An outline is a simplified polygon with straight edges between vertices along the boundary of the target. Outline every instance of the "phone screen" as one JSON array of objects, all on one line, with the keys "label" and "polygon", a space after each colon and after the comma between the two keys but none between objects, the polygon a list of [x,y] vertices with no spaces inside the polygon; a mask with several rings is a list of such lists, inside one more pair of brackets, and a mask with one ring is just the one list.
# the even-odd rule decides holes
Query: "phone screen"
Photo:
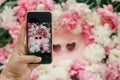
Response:
[{"label": "phone screen", "polygon": [[44,64],[51,63],[52,59],[52,54],[51,56],[52,52],[52,16],[50,12],[28,12],[27,15],[27,38],[26,36],[27,40],[26,38],[27,42],[27,54],[30,55],[34,55],[42,58],[42,61],[38,63],[40,63]]}]

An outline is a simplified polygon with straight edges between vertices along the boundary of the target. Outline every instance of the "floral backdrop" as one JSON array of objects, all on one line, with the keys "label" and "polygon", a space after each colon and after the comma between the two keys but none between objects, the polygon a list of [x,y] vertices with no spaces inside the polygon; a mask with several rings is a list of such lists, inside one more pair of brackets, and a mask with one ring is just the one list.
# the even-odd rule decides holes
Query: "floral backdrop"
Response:
[{"label": "floral backdrop", "polygon": [[22,23],[25,19],[26,13],[29,11],[43,11],[41,10],[50,11],[53,15],[53,34],[57,32],[57,31],[61,31],[70,32],[75,35],[83,35],[84,39],[85,39],[86,47],[84,54],[86,60],[86,64],[82,61],[77,60],[73,61],[69,61],[71,60],[60,62],[57,66],[51,65],[41,65],[38,69],[34,70],[28,80],[120,80],[120,12],[120,4],[119,0],[112,0],[114,1],[108,0],[57,0],[1,0],[0,3],[0,65],[2,70],[3,66],[4,65],[5,65],[12,50],[15,46],[17,39],[21,26]]}]

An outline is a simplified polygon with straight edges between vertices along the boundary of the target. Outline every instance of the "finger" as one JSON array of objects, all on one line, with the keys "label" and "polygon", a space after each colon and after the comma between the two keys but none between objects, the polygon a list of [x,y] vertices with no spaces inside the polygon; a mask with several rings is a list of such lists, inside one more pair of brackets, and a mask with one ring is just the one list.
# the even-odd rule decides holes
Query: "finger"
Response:
[{"label": "finger", "polygon": [[25,64],[32,63],[36,63],[41,62],[41,57],[32,56],[28,56],[24,55],[26,56],[20,56],[19,61],[21,63]]},{"label": "finger", "polygon": [[25,53],[23,53],[24,56],[27,52],[27,47],[25,43],[24,46]]},{"label": "finger", "polygon": [[20,46],[15,47],[12,52],[13,56],[14,55],[16,54],[20,56],[25,55],[26,52],[25,49],[24,45],[18,45]]},{"label": "finger", "polygon": [[25,26],[25,22],[23,22],[19,35],[18,34],[17,46],[22,45],[24,45],[25,35],[25,31],[26,33],[25,28],[26,30]]},{"label": "finger", "polygon": [[32,70],[41,64],[28,64],[29,68]]}]

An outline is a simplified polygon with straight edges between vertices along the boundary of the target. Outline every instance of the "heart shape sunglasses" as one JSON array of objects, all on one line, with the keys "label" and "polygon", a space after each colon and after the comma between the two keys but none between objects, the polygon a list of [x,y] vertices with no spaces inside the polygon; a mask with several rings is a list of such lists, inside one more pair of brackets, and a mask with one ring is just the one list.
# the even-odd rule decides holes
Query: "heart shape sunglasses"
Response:
[{"label": "heart shape sunglasses", "polygon": [[[76,43],[74,42],[70,43],[68,43],[67,42],[66,47],[68,51],[73,51],[75,49],[76,45]],[[53,44],[53,51],[55,52],[59,52],[61,50],[62,46],[59,44],[55,44],[57,45]]]}]

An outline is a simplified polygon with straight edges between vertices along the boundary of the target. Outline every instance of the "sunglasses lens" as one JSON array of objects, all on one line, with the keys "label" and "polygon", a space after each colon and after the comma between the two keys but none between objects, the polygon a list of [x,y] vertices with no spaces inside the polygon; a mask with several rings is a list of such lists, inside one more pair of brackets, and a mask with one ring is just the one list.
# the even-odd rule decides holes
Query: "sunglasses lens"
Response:
[{"label": "sunglasses lens", "polygon": [[53,45],[53,48],[54,52],[59,52],[61,48],[61,47],[58,43],[57,45]]},{"label": "sunglasses lens", "polygon": [[39,37],[40,40],[42,37]]},{"label": "sunglasses lens", "polygon": [[74,41],[73,43],[67,44],[66,47],[69,51],[71,51],[75,48],[76,44]]},{"label": "sunglasses lens", "polygon": [[35,39],[38,39],[38,37],[35,37]]}]

